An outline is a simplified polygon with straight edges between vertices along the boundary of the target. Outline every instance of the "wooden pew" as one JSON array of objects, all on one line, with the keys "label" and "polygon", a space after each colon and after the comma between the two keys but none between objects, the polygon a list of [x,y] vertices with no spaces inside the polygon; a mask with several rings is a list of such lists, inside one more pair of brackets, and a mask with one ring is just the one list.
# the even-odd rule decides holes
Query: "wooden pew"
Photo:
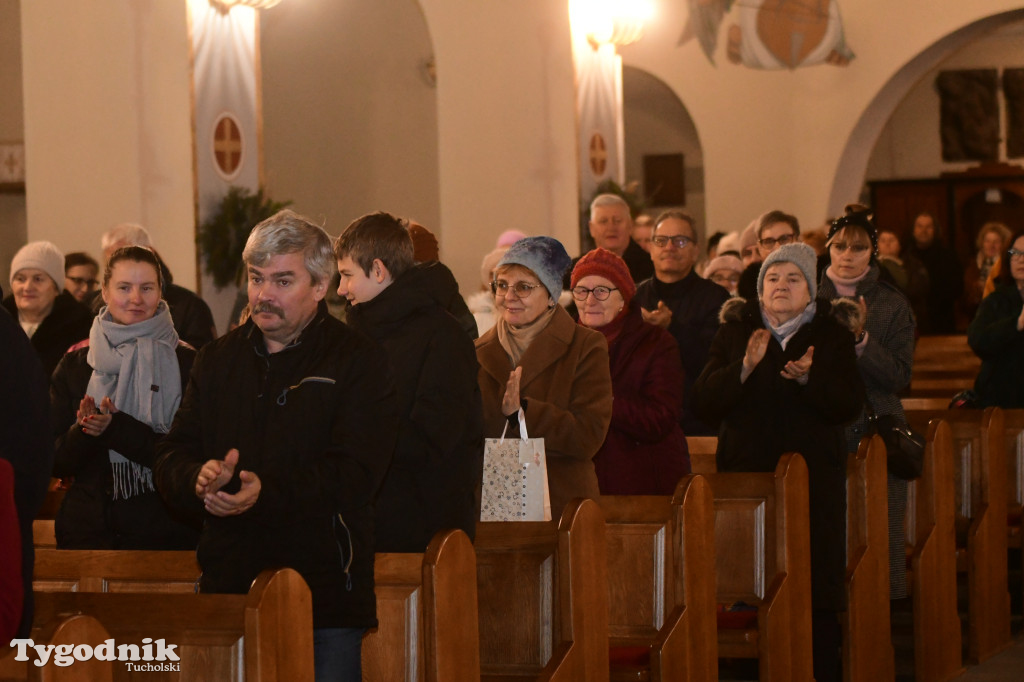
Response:
[{"label": "wooden pew", "polygon": [[94,550],[62,550],[37,547],[33,585],[35,592],[98,592],[173,593],[188,594],[196,592],[201,571],[193,551]]},{"label": "wooden pew", "polygon": [[[312,603],[308,586],[298,573],[290,569],[261,572],[247,595],[215,594],[57,592],[36,592],[35,623],[47,623],[67,613],[83,613],[95,618],[118,644],[140,644],[144,638],[161,639],[177,646],[179,671],[144,672],[146,679],[189,680],[311,680],[313,676]],[[113,673],[116,680],[139,679],[139,675],[126,670],[125,662],[116,662]]]},{"label": "wooden pew", "polygon": [[889,603],[889,557],[886,450],[882,439],[878,435],[862,439],[858,450],[847,462],[847,562],[846,580],[848,607],[842,622],[844,632],[843,661],[846,682],[876,682],[895,679],[895,664],[891,633]]},{"label": "wooden pew", "polygon": [[363,680],[367,682],[398,680],[410,680],[419,682],[480,681],[480,669],[476,580],[477,573],[474,549],[467,535],[460,530],[439,531],[423,554],[377,553],[375,560],[375,585],[379,626],[365,636],[362,643]]},{"label": "wooden pew", "polygon": [[962,672],[960,624],[957,607],[952,438],[949,426],[944,420],[933,420],[928,426],[922,476],[908,483],[908,500],[906,520],[908,544],[912,546],[908,576],[913,605],[914,652],[916,680],[948,680]]},{"label": "wooden pew", "polygon": [[687,436],[686,438],[691,464],[691,473],[700,474],[715,473],[717,470],[716,459],[718,437]]},{"label": "wooden pew", "polygon": [[913,369],[914,373],[953,371],[972,371],[976,374],[981,365],[980,360],[974,353],[969,345],[965,333],[956,335],[920,337],[917,341],[913,356]]},{"label": "wooden pew", "polygon": [[[115,661],[104,661],[93,658],[87,661],[77,660],[69,666],[56,666],[53,653],[44,666],[36,666],[35,661],[39,660],[32,648],[25,651],[28,660],[22,661],[14,660],[18,653],[16,649],[4,649],[9,644],[5,642],[0,645],[0,680],[35,680],[41,682],[113,682]],[[36,624],[30,635],[34,645],[72,646],[87,645],[93,648],[102,643],[110,636],[100,622],[91,616],[80,614],[61,614],[46,622]]]},{"label": "wooden pew", "polygon": [[498,679],[605,682],[609,679],[607,564],[604,519],[595,500],[575,499],[567,505],[558,522],[479,522],[476,530],[477,578],[481,679]]},{"label": "wooden pew", "polygon": [[739,601],[757,606],[755,622],[748,627],[726,628],[720,615],[718,634],[719,656],[725,658],[758,658],[761,682],[790,681],[812,680],[810,580],[808,510],[808,473],[803,457],[793,453],[782,456],[774,473],[719,473],[707,475],[715,497],[715,529],[717,602],[726,605]]},{"label": "wooden pew", "polygon": [[56,549],[56,542],[55,535],[54,520],[50,519],[35,519],[33,522],[33,543],[36,548],[43,548]]},{"label": "wooden pew", "polygon": [[1008,516],[1009,532],[1008,541],[1010,547],[1021,548],[1022,514],[1024,510],[1024,409],[1003,409],[1006,434],[1006,449],[1009,473],[1008,484]]},{"label": "wooden pew", "polygon": [[[895,674],[889,610],[887,475],[885,446],[879,437],[864,439],[857,453],[851,454],[847,464],[847,518],[848,562],[845,582],[848,596],[848,609],[844,615],[844,666],[848,682],[891,680]],[[703,452],[711,452],[712,471],[702,473],[713,473],[714,456],[717,446],[717,437],[696,437],[691,445],[691,462],[697,462],[692,453],[695,445]]]},{"label": "wooden pew", "polygon": [[606,520],[611,680],[687,681],[712,681],[717,679],[717,640],[715,636],[714,512],[711,488],[703,477],[691,474],[680,481],[673,496],[603,496],[599,501]]},{"label": "wooden pew", "polygon": [[957,565],[968,574],[968,656],[974,663],[984,660],[1006,647],[1010,642],[1010,602],[1008,590],[1007,561],[1008,529],[1007,525],[1008,481],[1009,467],[1006,456],[1004,412],[998,407],[984,410],[914,411],[906,412],[908,420],[915,429],[922,430],[929,419],[939,418],[947,422],[951,429],[954,471],[957,533],[957,546],[966,549]]},{"label": "wooden pew", "polygon": [[[363,639],[364,679],[475,680],[479,675],[475,587],[476,571],[472,544],[461,530],[439,533],[424,554],[378,554],[374,567],[380,627]],[[95,592],[194,593],[200,571],[193,552],[182,551],[72,550],[37,549],[34,589],[42,592]]]}]

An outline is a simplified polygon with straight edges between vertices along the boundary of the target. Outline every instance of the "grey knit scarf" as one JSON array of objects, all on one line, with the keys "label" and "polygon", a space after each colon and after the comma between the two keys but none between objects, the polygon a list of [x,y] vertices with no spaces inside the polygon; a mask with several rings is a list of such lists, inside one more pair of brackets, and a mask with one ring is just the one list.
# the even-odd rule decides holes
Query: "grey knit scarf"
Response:
[{"label": "grey knit scarf", "polygon": [[[167,433],[181,398],[182,388],[175,349],[179,341],[166,302],[160,301],[154,317],[128,326],[114,322],[105,305],[94,320],[90,333],[87,362],[94,370],[85,392],[99,405],[103,397],[110,397],[117,409],[148,425],[157,433]],[[114,486],[113,499],[125,499],[154,488],[151,469],[126,458],[112,449],[108,451],[113,473]]]}]

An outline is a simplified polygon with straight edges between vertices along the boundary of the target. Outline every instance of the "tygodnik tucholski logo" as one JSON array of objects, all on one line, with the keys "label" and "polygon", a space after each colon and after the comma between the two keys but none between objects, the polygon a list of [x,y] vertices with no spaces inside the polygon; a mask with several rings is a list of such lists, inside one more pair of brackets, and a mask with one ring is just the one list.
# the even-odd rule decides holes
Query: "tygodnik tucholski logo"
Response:
[{"label": "tygodnik tucholski logo", "polygon": [[95,647],[86,644],[36,645],[32,639],[12,639],[9,645],[16,650],[15,661],[30,661],[30,649],[35,655],[34,665],[43,668],[51,659],[57,667],[67,667],[78,661],[98,660],[124,662],[128,671],[180,671],[179,657],[175,651],[177,644],[166,644],[164,639],[143,638],[141,644],[116,644],[112,638]]}]

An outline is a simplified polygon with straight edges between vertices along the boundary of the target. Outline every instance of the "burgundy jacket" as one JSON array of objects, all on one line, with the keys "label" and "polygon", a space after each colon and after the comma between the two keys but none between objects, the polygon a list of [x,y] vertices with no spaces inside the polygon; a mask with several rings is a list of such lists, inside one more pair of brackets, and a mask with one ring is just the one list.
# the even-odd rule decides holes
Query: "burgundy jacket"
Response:
[{"label": "burgundy jacket", "polygon": [[691,471],[687,445],[679,420],[683,397],[684,376],[676,341],[668,331],[642,321],[639,306],[635,304],[628,313],[621,331],[610,344],[609,351],[613,397],[612,419],[606,438],[594,459],[601,494],[672,494],[680,478]]}]

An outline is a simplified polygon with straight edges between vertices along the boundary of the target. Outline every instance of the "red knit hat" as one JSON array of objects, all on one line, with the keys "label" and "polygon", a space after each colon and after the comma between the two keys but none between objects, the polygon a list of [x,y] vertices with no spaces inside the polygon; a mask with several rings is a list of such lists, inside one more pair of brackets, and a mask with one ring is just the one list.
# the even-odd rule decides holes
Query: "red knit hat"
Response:
[{"label": "red knit hat", "polygon": [[608,279],[619,291],[628,307],[636,292],[636,287],[624,260],[609,250],[599,247],[589,252],[579,259],[571,274],[571,287],[575,287],[580,279],[592,275],[597,275]]}]

